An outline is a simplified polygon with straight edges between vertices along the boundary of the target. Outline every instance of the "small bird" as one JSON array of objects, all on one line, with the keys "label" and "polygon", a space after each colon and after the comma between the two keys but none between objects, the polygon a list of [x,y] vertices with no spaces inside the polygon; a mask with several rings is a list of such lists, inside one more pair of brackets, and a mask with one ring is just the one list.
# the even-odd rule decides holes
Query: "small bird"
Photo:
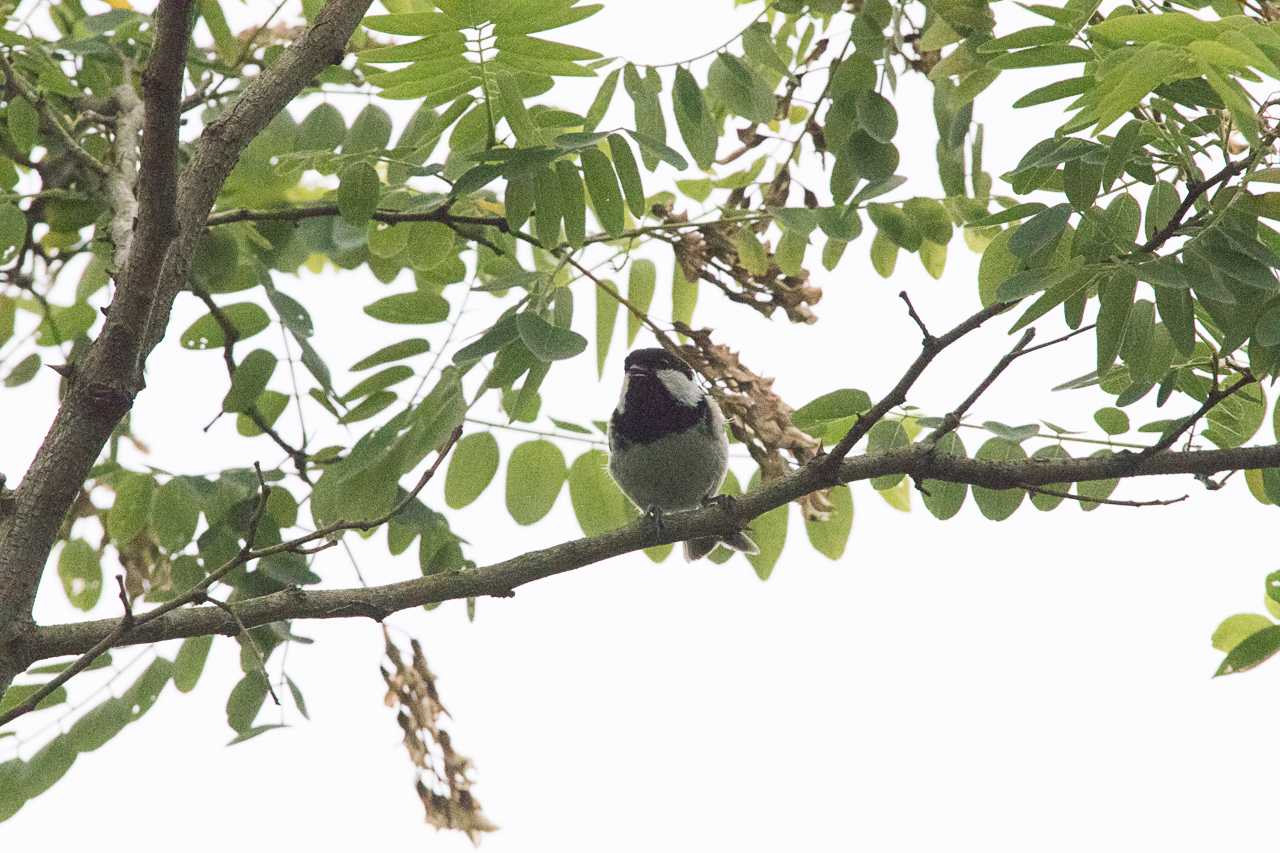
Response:
[{"label": "small bird", "polygon": [[[693,509],[714,501],[727,472],[728,446],[724,418],[718,406],[695,380],[692,368],[680,358],[661,348],[645,348],[632,351],[624,361],[625,373],[620,398],[609,425],[610,473],[626,496],[660,525],[663,512]],[[684,557],[690,561],[704,557],[720,543],[738,551],[756,555],[758,547],[743,531],[728,536],[695,538],[684,543]]]}]

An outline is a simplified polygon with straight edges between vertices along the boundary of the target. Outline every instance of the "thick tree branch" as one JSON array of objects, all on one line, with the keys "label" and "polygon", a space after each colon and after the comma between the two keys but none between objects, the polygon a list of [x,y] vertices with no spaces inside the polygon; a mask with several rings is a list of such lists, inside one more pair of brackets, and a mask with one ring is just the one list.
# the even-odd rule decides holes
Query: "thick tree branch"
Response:
[{"label": "thick tree branch", "polygon": [[100,335],[76,373],[40,449],[16,492],[14,512],[0,531],[0,689],[6,688],[11,676],[3,642],[29,622],[37,584],[65,514],[78,493],[89,470],[118,422],[132,404],[138,342],[162,260],[173,236],[178,124],[177,109],[185,66],[190,0],[164,0],[156,11],[154,51],[143,77],[145,112],[142,152],[143,168],[138,181],[138,217],[125,269],[120,273],[112,310]]},{"label": "thick tree branch", "polygon": [[142,386],[142,366],[164,334],[175,297],[186,286],[194,250],[216,196],[246,146],[323,68],[344,58],[347,42],[372,0],[329,0],[309,27],[204,130],[175,189],[181,93],[187,48],[191,0],[161,0],[154,17],[154,47],[143,77],[145,116],[138,194],[139,209],[126,268],[120,276],[106,326],[80,364],[46,436],[15,495],[14,511],[0,522],[0,691],[7,687],[15,670],[11,644],[29,627],[35,590],[63,519],[97,457]]},{"label": "thick tree branch", "polygon": [[[247,629],[280,620],[367,617],[380,620],[397,611],[426,604],[482,596],[509,596],[518,586],[655,545],[729,532],[739,519],[749,519],[829,485],[828,475],[813,463],[738,498],[733,519],[717,506],[666,515],[660,532],[643,519],[618,530],[594,538],[579,539],[534,551],[477,570],[449,572],[376,587],[327,590],[291,589],[237,603],[236,612]],[[1280,444],[1223,450],[1164,453],[1134,462],[1135,453],[1073,459],[994,462],[933,454],[921,443],[907,449],[846,459],[836,477],[846,483],[891,474],[964,483],[998,489],[1117,478],[1188,474],[1204,476],[1230,470],[1280,466]],[[206,606],[171,610],[158,619],[144,613],[122,644],[138,644],[210,634],[236,634],[240,627],[217,607]],[[108,619],[33,628],[14,646],[24,665],[47,658],[85,652],[117,628],[120,619]]]}]

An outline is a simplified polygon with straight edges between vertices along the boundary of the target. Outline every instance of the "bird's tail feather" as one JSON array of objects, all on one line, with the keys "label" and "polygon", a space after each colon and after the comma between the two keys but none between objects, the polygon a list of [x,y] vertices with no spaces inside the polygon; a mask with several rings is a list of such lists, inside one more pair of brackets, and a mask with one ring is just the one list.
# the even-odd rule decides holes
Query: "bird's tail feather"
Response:
[{"label": "bird's tail feather", "polygon": [[684,556],[687,562],[691,562],[707,556],[717,545],[722,544],[731,549],[745,554],[754,555],[759,553],[759,549],[755,542],[743,531],[737,531],[725,537],[702,537],[684,541]]}]

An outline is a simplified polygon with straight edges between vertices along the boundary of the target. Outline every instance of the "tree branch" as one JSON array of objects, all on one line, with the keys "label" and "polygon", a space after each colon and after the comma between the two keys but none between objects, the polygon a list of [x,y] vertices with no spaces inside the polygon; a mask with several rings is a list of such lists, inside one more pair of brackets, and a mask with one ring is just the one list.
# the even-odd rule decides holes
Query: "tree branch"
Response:
[{"label": "tree branch", "polygon": [[829,475],[834,475],[843,460],[858,441],[880,420],[894,408],[905,403],[908,391],[937,355],[964,336],[975,330],[988,320],[1008,309],[1010,303],[995,303],[974,314],[940,337],[930,335],[908,299],[904,295],[910,314],[925,335],[920,354],[889,393],[858,419],[847,433],[826,455],[815,460],[823,466]]},{"label": "tree branch", "polygon": [[259,549],[254,548],[261,520],[265,512],[271,488],[266,482],[258,465],[254,465],[260,488],[260,496],[249,521],[244,542],[237,555],[216,569],[185,593],[140,616],[134,614],[121,582],[121,594],[126,614],[119,620],[101,620],[111,624],[110,630],[56,677],[43,685],[22,703],[0,716],[1,726],[33,710],[44,698],[88,666],[102,653],[115,646],[134,644],[137,630],[192,602],[212,601],[212,608],[228,614],[232,628],[209,633],[247,633],[248,629],[263,623],[247,624],[226,606],[209,598],[208,590],[231,571],[252,561],[279,552],[312,553],[323,548],[305,549],[304,545],[318,539],[328,539],[336,533],[351,529],[368,530],[385,524],[405,509],[432,478],[462,434],[462,427],[457,427],[441,447],[434,462],[423,474],[413,489],[388,512],[379,518],[363,521],[341,521],[295,539]]},{"label": "tree branch", "polygon": [[190,0],[163,0],[155,13],[153,54],[143,75],[145,113],[141,172],[138,183],[138,217],[125,269],[119,273],[115,299],[104,328],[71,382],[47,435],[16,492],[14,511],[0,531],[0,691],[7,687],[12,675],[4,642],[29,623],[37,585],[67,509],[71,506],[90,468],[115,427],[132,404],[139,339],[163,259],[174,233],[174,201],[179,119],[177,112],[188,44],[187,25]]},{"label": "tree branch", "polygon": [[933,448],[941,438],[958,428],[964,416],[981,395],[991,386],[1011,363],[1028,352],[1027,347],[1034,336],[1034,328],[1028,328],[1014,347],[1004,356],[997,363],[985,378],[958,407],[944,417],[943,423],[929,434],[923,443]]},{"label": "tree branch", "polygon": [[372,0],[330,0],[317,15],[315,21],[266,68],[204,130],[183,173],[175,184],[182,81],[189,40],[187,30],[191,0],[161,0],[155,14],[153,49],[143,77],[145,116],[138,195],[139,210],[126,268],[120,276],[107,324],[79,366],[44,440],[15,495],[14,511],[0,522],[0,692],[8,686],[14,672],[13,643],[29,630],[34,593],[64,517],[97,457],[142,386],[142,368],[149,354],[164,336],[174,300],[187,283],[194,250],[216,196],[246,146],[323,68],[344,58],[346,44]]},{"label": "tree branch", "polygon": [[1238,161],[1230,162],[1215,174],[1201,181],[1190,183],[1184,198],[1171,216],[1169,222],[1152,236],[1148,241],[1138,248],[1138,252],[1152,252],[1159,248],[1175,235],[1181,227],[1186,216],[1199,198],[1214,187],[1224,183],[1247,169],[1253,161],[1254,157],[1247,157]]},{"label": "tree branch", "polygon": [[[482,596],[508,597],[518,586],[651,546],[729,532],[736,522],[714,506],[666,515],[661,532],[643,519],[599,537],[575,540],[527,553],[477,570],[449,572],[375,587],[327,590],[290,589],[236,603],[237,614],[247,629],[280,620],[368,617],[380,620],[397,611],[426,604]],[[922,443],[901,450],[846,459],[836,475],[839,482],[852,482],[890,474],[965,483],[996,489],[1038,487],[1059,483],[1132,477],[1189,474],[1204,476],[1227,470],[1280,467],[1280,444],[1224,450],[1173,452],[1133,461],[1134,454],[1069,459],[996,462],[933,454]],[[214,606],[169,610],[157,619],[150,613],[137,617],[140,625],[118,644],[138,644],[210,634],[234,634],[240,627]],[[15,647],[24,664],[94,648],[118,626],[119,620],[111,619],[32,628]],[[829,485],[829,475],[813,463],[737,498],[735,517],[747,520]]]},{"label": "tree branch", "polygon": [[[308,484],[312,483],[307,469],[308,457],[304,450],[291,444],[268,422],[254,402],[243,412],[262,433],[269,437],[292,461],[300,478]],[[230,380],[234,384],[236,371],[238,366],[232,351],[237,339],[237,331],[234,325],[209,294],[201,288],[193,286],[192,293],[202,301],[223,332],[224,339],[223,352],[223,359]],[[206,432],[217,420],[216,416],[205,428]]]}]

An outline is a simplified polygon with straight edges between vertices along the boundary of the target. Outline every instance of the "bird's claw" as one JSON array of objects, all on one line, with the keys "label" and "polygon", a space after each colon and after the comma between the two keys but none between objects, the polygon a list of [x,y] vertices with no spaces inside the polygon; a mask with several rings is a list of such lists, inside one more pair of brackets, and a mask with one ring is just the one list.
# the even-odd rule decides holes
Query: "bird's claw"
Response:
[{"label": "bird's claw", "polygon": [[656,532],[660,535],[664,532],[664,527],[663,510],[659,507],[655,505],[649,507],[644,515],[652,524]]},{"label": "bird's claw", "polygon": [[708,495],[703,502],[703,506],[714,505],[731,517],[736,517],[737,511],[737,498],[731,494]]}]

